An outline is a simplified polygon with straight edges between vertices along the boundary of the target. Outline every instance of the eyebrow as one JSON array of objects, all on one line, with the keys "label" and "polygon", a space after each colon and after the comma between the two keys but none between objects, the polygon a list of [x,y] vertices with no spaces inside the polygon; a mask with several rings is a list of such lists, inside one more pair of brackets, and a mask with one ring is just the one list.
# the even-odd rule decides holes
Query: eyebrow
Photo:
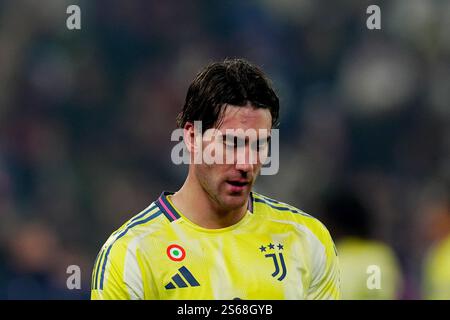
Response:
[{"label": "eyebrow", "polygon": [[[233,141],[233,142],[237,141],[241,141],[244,140],[237,136],[228,134],[222,134],[222,137],[226,139],[222,141]],[[263,137],[256,140],[258,143],[259,144],[260,144],[267,141],[268,142],[270,142],[271,138],[271,135],[267,135],[266,137]],[[245,136],[245,141],[248,141],[248,136]]]}]

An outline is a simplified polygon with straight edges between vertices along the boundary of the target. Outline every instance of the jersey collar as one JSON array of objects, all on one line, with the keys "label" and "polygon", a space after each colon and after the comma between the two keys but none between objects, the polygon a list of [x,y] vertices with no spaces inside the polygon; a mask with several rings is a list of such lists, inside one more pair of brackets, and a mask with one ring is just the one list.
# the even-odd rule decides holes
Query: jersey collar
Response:
[{"label": "jersey collar", "polygon": [[[166,217],[172,222],[180,218],[180,215],[177,210],[171,203],[168,199],[167,197],[174,194],[174,192],[167,191],[163,191],[159,198],[155,201],[156,204]],[[254,201],[252,192],[250,192],[248,204],[247,208],[250,213],[253,213],[253,207],[254,209],[253,201]]]}]

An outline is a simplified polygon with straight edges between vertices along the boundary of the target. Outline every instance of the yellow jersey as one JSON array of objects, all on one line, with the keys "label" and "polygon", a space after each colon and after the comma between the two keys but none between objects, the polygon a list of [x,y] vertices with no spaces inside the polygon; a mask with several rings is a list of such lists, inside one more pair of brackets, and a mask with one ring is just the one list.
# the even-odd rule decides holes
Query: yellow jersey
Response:
[{"label": "yellow jersey", "polygon": [[163,192],[161,196],[146,209],[130,220],[110,236],[98,254],[93,270],[91,299],[166,299],[189,300],[195,299],[214,300],[247,299],[340,299],[340,290],[338,260],[333,241],[325,226],[315,218],[290,205],[269,198],[255,192],[251,192],[246,214],[237,224],[221,229],[205,229],[193,223],[174,207],[170,199],[172,193]]},{"label": "yellow jersey", "polygon": [[434,245],[430,250],[425,259],[424,268],[424,295],[426,299],[439,300],[450,300],[450,235]]},{"label": "yellow jersey", "polygon": [[402,275],[399,263],[393,250],[386,244],[380,241],[365,239],[354,237],[346,237],[336,243],[339,254],[339,261],[341,269],[341,291],[343,300],[391,300],[398,299],[400,295],[402,284]]}]

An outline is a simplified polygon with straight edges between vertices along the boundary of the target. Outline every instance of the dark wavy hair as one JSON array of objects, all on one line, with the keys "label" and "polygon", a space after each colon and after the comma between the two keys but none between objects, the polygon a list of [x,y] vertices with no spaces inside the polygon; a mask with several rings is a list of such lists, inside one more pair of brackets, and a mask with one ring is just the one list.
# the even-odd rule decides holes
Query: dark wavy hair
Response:
[{"label": "dark wavy hair", "polygon": [[222,62],[216,62],[208,65],[201,71],[197,75],[189,87],[183,108],[177,117],[177,125],[182,128],[187,122],[202,121],[202,127],[204,131],[215,126],[219,126],[223,116],[226,105],[244,106],[248,103],[257,108],[265,108],[270,111],[272,118],[272,127],[278,126],[279,112],[279,100],[269,80],[260,68],[243,59],[227,59]]}]

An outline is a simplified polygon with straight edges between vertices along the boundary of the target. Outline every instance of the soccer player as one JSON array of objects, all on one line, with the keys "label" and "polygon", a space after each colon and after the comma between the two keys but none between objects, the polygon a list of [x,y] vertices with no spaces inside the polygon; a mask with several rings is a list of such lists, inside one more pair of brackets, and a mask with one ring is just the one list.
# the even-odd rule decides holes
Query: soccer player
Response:
[{"label": "soccer player", "polygon": [[332,231],[339,255],[341,287],[341,300],[391,300],[400,298],[403,288],[402,269],[394,250],[387,244],[373,237],[371,233],[371,213],[355,191],[341,184],[337,189],[326,194],[321,202],[324,206],[324,212],[331,214],[323,217]]},{"label": "soccer player", "polygon": [[423,291],[423,296],[425,299],[438,300],[450,300],[450,194],[449,189],[446,189],[447,195],[443,196],[438,195],[437,197],[429,200],[426,204],[424,211],[425,223],[427,235],[432,242],[424,258],[422,281]]},{"label": "soccer player", "polygon": [[[263,71],[241,58],[210,64],[200,72],[189,87],[184,106],[177,119],[191,160],[187,177],[182,187],[176,192],[165,192],[148,207],[113,233],[103,246],[95,262],[92,279],[92,299],[336,299],[340,298],[338,262],[333,241],[324,225],[316,219],[296,208],[252,191],[256,178],[260,172],[264,155],[268,154],[270,136],[277,123],[279,114],[279,100]],[[212,146],[215,154],[221,148],[236,155],[234,162],[216,163],[192,161],[200,152]],[[210,128],[222,139],[206,140],[196,132],[195,121],[201,121],[203,134]],[[255,138],[241,134],[248,130],[259,132]],[[253,151],[262,154],[251,162]]]}]

